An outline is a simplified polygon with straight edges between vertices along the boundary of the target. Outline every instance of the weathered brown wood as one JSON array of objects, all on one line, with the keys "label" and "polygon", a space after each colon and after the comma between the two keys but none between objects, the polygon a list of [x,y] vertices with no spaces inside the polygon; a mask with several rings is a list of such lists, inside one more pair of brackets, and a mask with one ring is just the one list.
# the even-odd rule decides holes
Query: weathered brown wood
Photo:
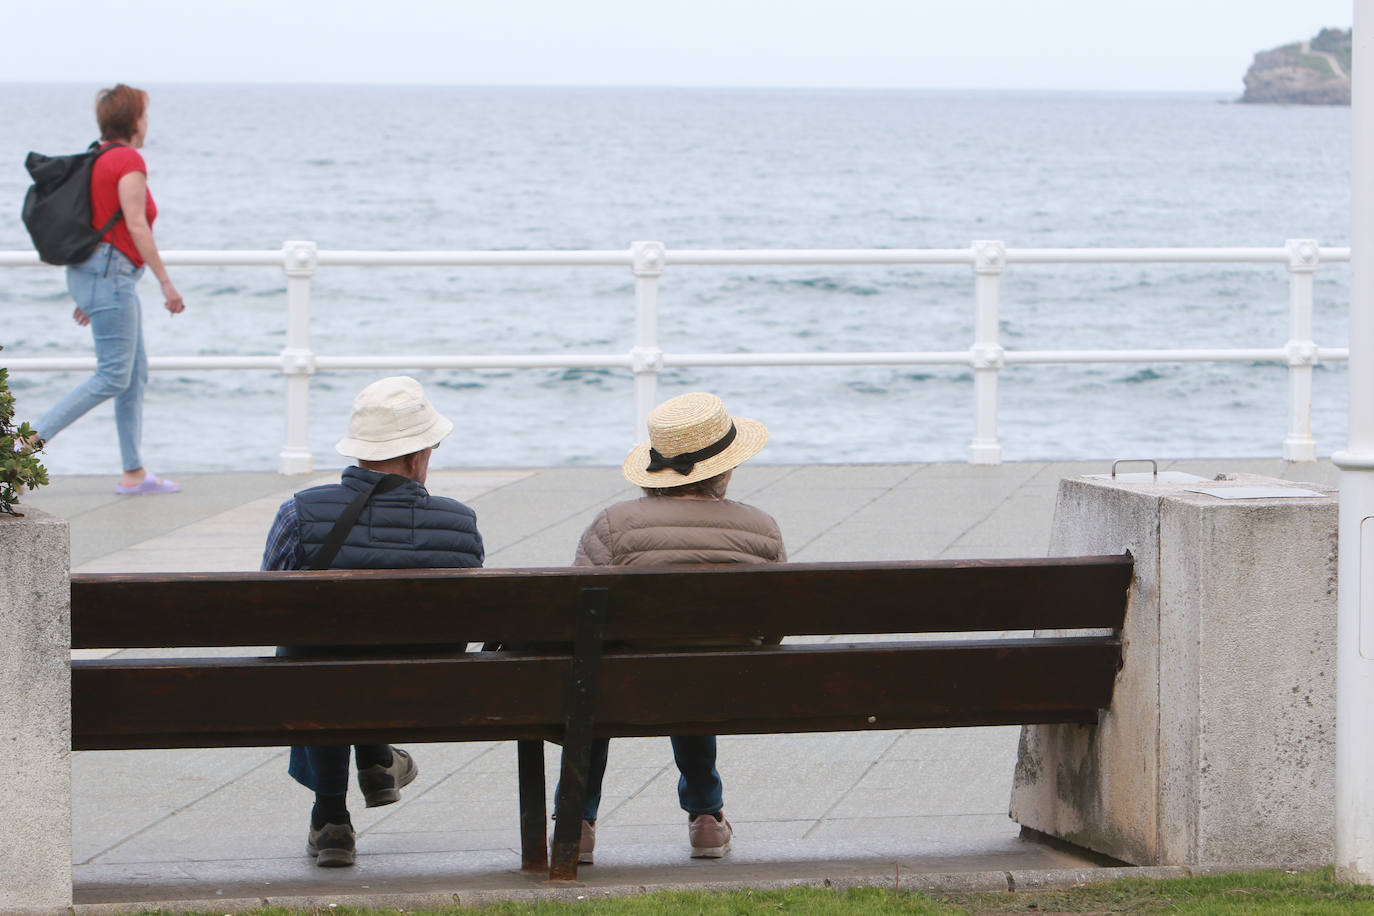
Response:
[{"label": "weathered brown wood", "polygon": [[[73,749],[93,749],[500,740],[518,740],[523,869],[549,868],[551,880],[575,880],[581,817],[559,819],[551,856],[544,840],[543,739],[565,743],[562,808],[581,814],[591,736],[770,733],[1092,721],[1109,702],[1121,655],[1119,633],[1125,612],[1132,560],[1127,555],[1052,559],[788,565],[664,570],[587,569],[441,570],[73,576],[72,641],[79,649],[290,645],[305,650],[291,657],[117,658],[72,662]],[[602,655],[604,641],[704,640],[748,636],[950,633],[1023,630],[1065,631],[1062,635],[1017,639],[930,638],[713,650],[627,650]],[[683,684],[721,684],[730,701],[705,703]],[[518,644],[526,651],[464,653],[467,642]]]},{"label": "weathered brown wood", "polygon": [[[74,648],[205,646],[428,644],[479,641],[571,640],[578,591],[614,582],[607,641],[692,636],[831,635],[838,625],[860,634],[1120,627],[1132,568],[1129,555],[1094,557],[833,564],[798,564],[682,570],[571,569],[467,570],[386,570],[309,572],[76,575],[72,576],[72,639]],[[704,613],[728,606],[730,613]]]},{"label": "weathered brown wood", "polygon": [[[597,735],[744,734],[1058,722],[1095,722],[1098,708],[1108,706],[1121,648],[1116,637],[1085,637],[778,646],[759,650],[609,654],[601,663]],[[72,664],[74,748],[79,750],[147,747],[268,746],[309,743],[555,739],[562,735],[567,713],[568,657],[497,652],[428,659],[328,661],[288,658],[75,660]],[[683,682],[729,684],[731,702],[709,704],[679,687]]]}]

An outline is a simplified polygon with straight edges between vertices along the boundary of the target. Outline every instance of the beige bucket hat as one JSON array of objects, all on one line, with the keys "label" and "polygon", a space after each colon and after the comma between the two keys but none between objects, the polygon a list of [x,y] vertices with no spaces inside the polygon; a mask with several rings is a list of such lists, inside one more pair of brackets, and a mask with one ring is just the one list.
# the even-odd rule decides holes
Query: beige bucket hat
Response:
[{"label": "beige bucket hat", "polygon": [[348,426],[348,435],[336,444],[336,451],[345,456],[365,460],[380,461],[405,455],[435,446],[453,430],[453,423],[438,413],[428,401],[419,382],[408,376],[382,378],[364,388],[354,400]]},{"label": "beige bucket hat", "polygon": [[719,397],[708,393],[690,393],[673,398],[654,408],[647,418],[649,440],[632,449],[621,470],[627,480],[641,487],[656,488],[676,487],[707,479],[734,468],[760,451],[768,440],[768,428],[754,419],[729,415]]}]

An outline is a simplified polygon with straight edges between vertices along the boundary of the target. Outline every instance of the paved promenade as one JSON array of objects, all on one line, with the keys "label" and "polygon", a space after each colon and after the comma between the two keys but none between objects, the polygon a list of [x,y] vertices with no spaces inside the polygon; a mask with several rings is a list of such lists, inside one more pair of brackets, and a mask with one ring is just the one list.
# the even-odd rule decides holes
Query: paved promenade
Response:
[{"label": "paved promenade", "polygon": [[[413,745],[421,775],[394,806],[366,810],[355,790],[350,801],[359,835],[358,865],[350,869],[319,869],[303,854],[311,795],[288,779],[282,748],[74,753],[74,899],[90,913],[132,902],[204,900],[219,911],[288,898],[294,903],[348,902],[358,897],[405,906],[551,893],[545,882],[520,873],[514,746],[508,743]],[[1007,812],[1018,730],[1014,727],[722,738],[720,766],[726,786],[726,812],[736,828],[735,851],[722,861],[688,859],[685,815],[676,807],[676,774],[666,738],[624,739],[613,745],[598,833],[597,865],[582,868],[583,887],[559,892],[592,894],[659,886],[830,880],[995,887],[1038,880],[1047,872],[1098,867],[1073,854],[1021,839]],[[1058,479],[1110,470],[1103,462],[789,467],[747,464],[736,471],[730,496],[761,506],[777,518],[794,561],[1036,556],[1047,552]],[[75,572],[256,570],[269,523],[280,501],[304,486],[337,479],[337,471],[293,478],[269,474],[185,475],[181,495],[118,498],[111,478],[66,477],[25,498],[24,504],[69,520]],[[614,468],[431,471],[430,490],[472,504],[486,541],[489,567],[566,566],[582,528],[602,506],[637,494]],[[1333,485],[1338,475],[1328,461],[1292,465],[1276,459],[1161,461],[1160,468],[1206,476],[1239,471]],[[703,693],[703,702],[729,702],[728,684]],[[548,746],[549,792],[557,769],[556,747]]]}]

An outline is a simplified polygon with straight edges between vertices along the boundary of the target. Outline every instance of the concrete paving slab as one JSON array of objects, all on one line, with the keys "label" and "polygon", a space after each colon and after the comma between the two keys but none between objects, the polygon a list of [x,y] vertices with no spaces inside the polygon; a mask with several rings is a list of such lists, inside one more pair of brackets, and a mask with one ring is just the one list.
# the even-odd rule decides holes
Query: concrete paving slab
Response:
[{"label": "concrete paving slab", "polygon": [[889,520],[863,523],[852,520],[825,532],[794,552],[789,551],[789,559],[794,562],[815,562],[877,560],[913,560],[938,558],[964,533],[966,523],[945,516],[928,526],[920,527],[917,521],[909,525]]},{"label": "concrete paving slab", "polygon": [[594,506],[585,519],[580,517],[566,519],[537,532],[518,536],[495,548],[488,547],[487,567],[533,567],[566,566],[573,562],[577,543],[583,530],[600,508]]},{"label": "concrete paving slab", "polygon": [[[998,550],[1014,551],[1032,548],[1031,556],[1042,556],[1049,546],[1051,524],[1053,520],[1053,503],[1045,493],[1019,490],[1001,501],[991,512],[965,530],[945,552],[943,556],[995,556]],[[1041,539],[1035,540],[1029,535],[1038,531],[1043,533]]]},{"label": "concrete paving slab", "polygon": [[[747,500],[755,494],[761,492],[790,479],[800,469],[796,466],[766,464],[755,459],[735,469],[731,483],[731,497],[743,500]],[[616,468],[614,473],[619,474],[621,469]]]},{"label": "concrete paving slab", "polygon": [[[788,492],[799,488],[803,490],[822,489],[889,489],[899,486],[926,467],[922,464],[867,464],[863,465],[816,465],[791,468],[786,475],[775,480],[759,491],[765,495],[770,489],[779,489]],[[742,474],[746,466],[735,473]]]},{"label": "concrete paving slab", "polygon": [[737,758],[758,761],[773,761],[775,766],[785,767],[794,762],[817,760],[836,762],[869,762],[891,753],[906,732],[896,731],[864,731],[866,732],[808,733],[792,735],[740,735],[722,736],[719,740],[721,758],[728,754]]},{"label": "concrete paving slab", "polygon": [[980,488],[992,488],[1006,491],[1017,488],[1036,474],[1040,467],[1039,462],[1009,462],[996,465],[979,465],[952,463],[934,463],[921,465],[898,486],[905,488],[926,489],[936,481],[970,484]]},{"label": "concrete paving slab", "polygon": [[813,540],[841,525],[866,507],[871,505],[889,491],[875,488],[832,488],[817,484],[809,489],[809,498],[803,505],[783,492],[765,490],[749,503],[770,513],[778,523],[790,556],[803,549]]}]

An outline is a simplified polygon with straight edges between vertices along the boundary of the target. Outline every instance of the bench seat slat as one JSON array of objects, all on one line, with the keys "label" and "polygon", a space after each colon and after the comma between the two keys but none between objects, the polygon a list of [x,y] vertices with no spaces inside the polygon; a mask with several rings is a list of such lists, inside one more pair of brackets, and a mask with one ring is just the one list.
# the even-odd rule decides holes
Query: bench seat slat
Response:
[{"label": "bench seat slat", "polygon": [[[1114,636],[781,646],[769,650],[609,654],[602,659],[598,734],[605,736],[707,733],[775,733],[1046,722],[1096,722],[1097,708],[1108,706],[1121,646]],[[569,662],[566,657],[505,653],[475,653],[415,661],[254,658],[179,659],[168,663],[138,659],[77,660],[72,663],[73,747],[78,750],[144,747],[275,746],[294,743],[308,733],[310,743],[551,739],[562,733]],[[707,692],[684,685],[717,685]]]},{"label": "bench seat slat", "polygon": [[[475,641],[519,642],[534,633],[547,640],[571,640],[579,591],[615,577],[605,634],[608,641],[690,636],[705,638],[760,635],[831,635],[840,621],[847,632],[865,634],[1091,628],[1120,629],[1131,575],[1131,558],[1126,556],[834,564],[794,564],[678,570],[655,569],[383,570],[265,573],[78,574],[72,576],[72,644],[74,648],[366,645],[380,641],[421,645]],[[729,614],[702,613],[728,604]]]}]

